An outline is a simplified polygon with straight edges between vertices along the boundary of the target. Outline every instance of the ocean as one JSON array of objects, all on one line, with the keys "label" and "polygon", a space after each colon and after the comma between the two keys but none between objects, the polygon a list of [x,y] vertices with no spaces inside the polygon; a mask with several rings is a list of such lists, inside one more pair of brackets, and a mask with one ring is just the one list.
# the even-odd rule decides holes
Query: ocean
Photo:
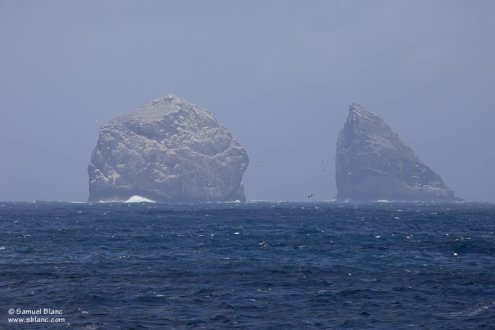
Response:
[{"label": "ocean", "polygon": [[132,204],[38,203],[0,203],[0,329],[270,329],[495,329],[495,205],[468,203],[447,204],[401,203],[346,204],[342,203],[251,203],[176,205],[140,203]]}]

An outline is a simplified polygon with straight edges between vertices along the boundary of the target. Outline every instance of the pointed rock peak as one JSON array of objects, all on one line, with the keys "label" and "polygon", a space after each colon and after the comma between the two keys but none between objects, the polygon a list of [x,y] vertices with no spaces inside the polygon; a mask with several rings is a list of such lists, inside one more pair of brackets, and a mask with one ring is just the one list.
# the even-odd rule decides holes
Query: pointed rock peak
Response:
[{"label": "pointed rock peak", "polygon": [[391,129],[383,120],[383,119],[371,112],[361,105],[356,103],[352,103],[349,108],[349,113],[345,125],[345,136],[344,143],[351,143],[353,139],[360,137],[365,138],[370,134],[386,136],[386,140],[390,136],[394,134]]},{"label": "pointed rock peak", "polygon": [[418,157],[380,117],[372,113],[359,104],[353,103],[349,109],[349,115],[337,141],[336,169],[337,199],[342,200],[365,201],[374,201],[384,199],[390,200],[453,201],[458,200],[451,189],[447,187],[440,176],[426,165],[420,161]]},{"label": "pointed rock peak", "polygon": [[351,120],[356,120],[360,118],[378,119],[379,117],[371,112],[363,106],[357,103],[352,103],[349,108],[349,115],[348,119]]},{"label": "pointed rock peak", "polygon": [[368,112],[368,110],[363,106],[357,103],[351,103],[349,108],[349,112],[352,113]]}]

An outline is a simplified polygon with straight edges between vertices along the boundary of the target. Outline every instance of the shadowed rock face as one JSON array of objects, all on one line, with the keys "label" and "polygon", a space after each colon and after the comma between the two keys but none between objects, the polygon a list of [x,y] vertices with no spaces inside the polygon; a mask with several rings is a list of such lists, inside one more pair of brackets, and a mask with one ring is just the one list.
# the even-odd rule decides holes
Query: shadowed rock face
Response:
[{"label": "shadowed rock face", "polygon": [[171,203],[217,201],[245,201],[244,190],[241,181],[248,164],[248,157],[245,151],[224,127],[218,124],[211,114],[198,106],[190,104],[175,96],[169,95],[152,102],[135,111],[112,120],[101,128],[97,144],[88,167],[89,179],[89,201],[116,201],[127,200],[132,196],[137,195],[157,201]]},{"label": "shadowed rock face", "polygon": [[352,104],[344,127],[341,131],[337,143],[336,166],[337,200],[362,201],[390,200],[411,201],[459,201],[453,191],[446,186],[440,176],[420,161],[417,155],[407,146],[400,139],[382,119],[357,104]]}]

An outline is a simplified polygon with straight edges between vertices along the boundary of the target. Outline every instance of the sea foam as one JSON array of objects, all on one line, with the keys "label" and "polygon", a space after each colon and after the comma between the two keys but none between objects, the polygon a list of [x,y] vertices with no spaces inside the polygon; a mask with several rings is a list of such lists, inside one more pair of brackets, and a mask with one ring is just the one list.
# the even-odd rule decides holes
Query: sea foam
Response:
[{"label": "sea foam", "polygon": [[133,195],[135,196],[131,196],[125,203],[155,203],[155,201],[138,195]]}]

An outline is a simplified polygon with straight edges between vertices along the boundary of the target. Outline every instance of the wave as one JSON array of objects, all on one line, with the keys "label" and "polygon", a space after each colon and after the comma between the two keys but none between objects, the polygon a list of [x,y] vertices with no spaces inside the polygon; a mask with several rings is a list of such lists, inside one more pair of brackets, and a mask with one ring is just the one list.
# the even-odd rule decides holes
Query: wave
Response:
[{"label": "wave", "polygon": [[133,195],[135,196],[131,196],[128,200],[124,201],[124,203],[155,203],[155,201],[138,195]]}]

